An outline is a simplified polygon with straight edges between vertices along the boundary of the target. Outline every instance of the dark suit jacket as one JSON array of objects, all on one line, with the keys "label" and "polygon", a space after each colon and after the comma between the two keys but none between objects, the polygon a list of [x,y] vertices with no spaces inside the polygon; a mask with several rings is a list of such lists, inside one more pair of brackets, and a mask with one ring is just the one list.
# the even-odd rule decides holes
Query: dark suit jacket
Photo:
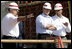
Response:
[{"label": "dark suit jacket", "polygon": [[25,39],[24,30],[23,29],[23,25],[21,21],[19,24],[19,37],[17,38],[21,39]]}]

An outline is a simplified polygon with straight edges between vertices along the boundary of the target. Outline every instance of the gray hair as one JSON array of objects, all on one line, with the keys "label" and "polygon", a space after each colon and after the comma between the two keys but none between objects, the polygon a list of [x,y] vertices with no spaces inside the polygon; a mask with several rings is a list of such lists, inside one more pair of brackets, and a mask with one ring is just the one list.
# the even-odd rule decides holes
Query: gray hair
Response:
[{"label": "gray hair", "polygon": [[[12,11],[14,9],[8,8],[8,12]],[[19,12],[18,9],[17,12]]]}]

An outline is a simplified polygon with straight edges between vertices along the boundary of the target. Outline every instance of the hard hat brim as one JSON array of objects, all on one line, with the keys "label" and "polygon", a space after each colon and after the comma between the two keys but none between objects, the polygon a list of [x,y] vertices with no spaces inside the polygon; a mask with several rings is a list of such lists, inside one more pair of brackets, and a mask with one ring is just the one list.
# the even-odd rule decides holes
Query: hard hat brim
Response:
[{"label": "hard hat brim", "polygon": [[60,10],[64,8],[62,8],[54,8],[54,10]]},{"label": "hard hat brim", "polygon": [[43,7],[43,8],[52,10],[52,9],[47,7]]}]

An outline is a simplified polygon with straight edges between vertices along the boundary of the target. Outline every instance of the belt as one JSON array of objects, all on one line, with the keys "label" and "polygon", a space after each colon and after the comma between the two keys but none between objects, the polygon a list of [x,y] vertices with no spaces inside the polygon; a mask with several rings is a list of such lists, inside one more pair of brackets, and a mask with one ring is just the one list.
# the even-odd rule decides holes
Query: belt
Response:
[{"label": "belt", "polygon": [[8,36],[4,35],[2,36],[9,37],[17,38],[18,37]]},{"label": "belt", "polygon": [[67,36],[61,36],[53,35],[53,37],[59,37],[63,38]]},{"label": "belt", "polygon": [[40,33],[37,35],[50,35],[51,36],[53,34],[48,34],[44,33],[40,34]]}]

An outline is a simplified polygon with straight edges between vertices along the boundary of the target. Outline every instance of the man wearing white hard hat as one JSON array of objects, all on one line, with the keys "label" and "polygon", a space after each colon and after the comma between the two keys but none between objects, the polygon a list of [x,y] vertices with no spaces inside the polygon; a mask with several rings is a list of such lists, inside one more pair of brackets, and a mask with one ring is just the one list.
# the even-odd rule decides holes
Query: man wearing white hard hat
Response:
[{"label": "man wearing white hard hat", "polygon": [[[49,3],[44,3],[43,8],[43,13],[37,16],[36,21],[36,34],[38,35],[38,39],[46,39],[46,37],[52,37],[52,30],[56,30],[56,27],[54,27],[52,19],[49,15],[50,11],[52,8],[51,9],[51,4]],[[38,43],[37,46],[37,48],[51,48],[51,43]]]},{"label": "man wearing white hard hat", "polygon": [[[19,9],[20,10],[18,7],[18,6],[15,2],[11,2],[9,5],[8,12],[9,10],[9,13],[5,15],[5,16],[2,20],[1,26],[3,37],[2,39],[16,39],[19,35],[19,26],[18,25],[20,21],[23,21],[27,19],[28,18],[34,17],[33,14],[32,14],[25,16],[17,17],[17,13]],[[16,45],[17,47],[16,43],[3,43],[3,48],[17,48]]]},{"label": "man wearing white hard hat", "polygon": [[[69,20],[69,19],[62,15],[63,6],[59,3],[57,3],[54,8],[54,9],[56,13],[57,14],[52,17],[54,22],[55,22],[55,24],[57,28],[58,29],[53,31],[53,36],[55,37],[59,37],[59,35],[62,39],[63,40],[67,40],[66,35],[68,34],[66,32],[70,33],[71,31],[71,26]],[[58,43],[54,43],[54,48],[58,48]],[[67,46],[67,43],[63,43],[65,49],[66,47],[67,49],[68,44]],[[61,45],[60,46],[61,48]]]}]

